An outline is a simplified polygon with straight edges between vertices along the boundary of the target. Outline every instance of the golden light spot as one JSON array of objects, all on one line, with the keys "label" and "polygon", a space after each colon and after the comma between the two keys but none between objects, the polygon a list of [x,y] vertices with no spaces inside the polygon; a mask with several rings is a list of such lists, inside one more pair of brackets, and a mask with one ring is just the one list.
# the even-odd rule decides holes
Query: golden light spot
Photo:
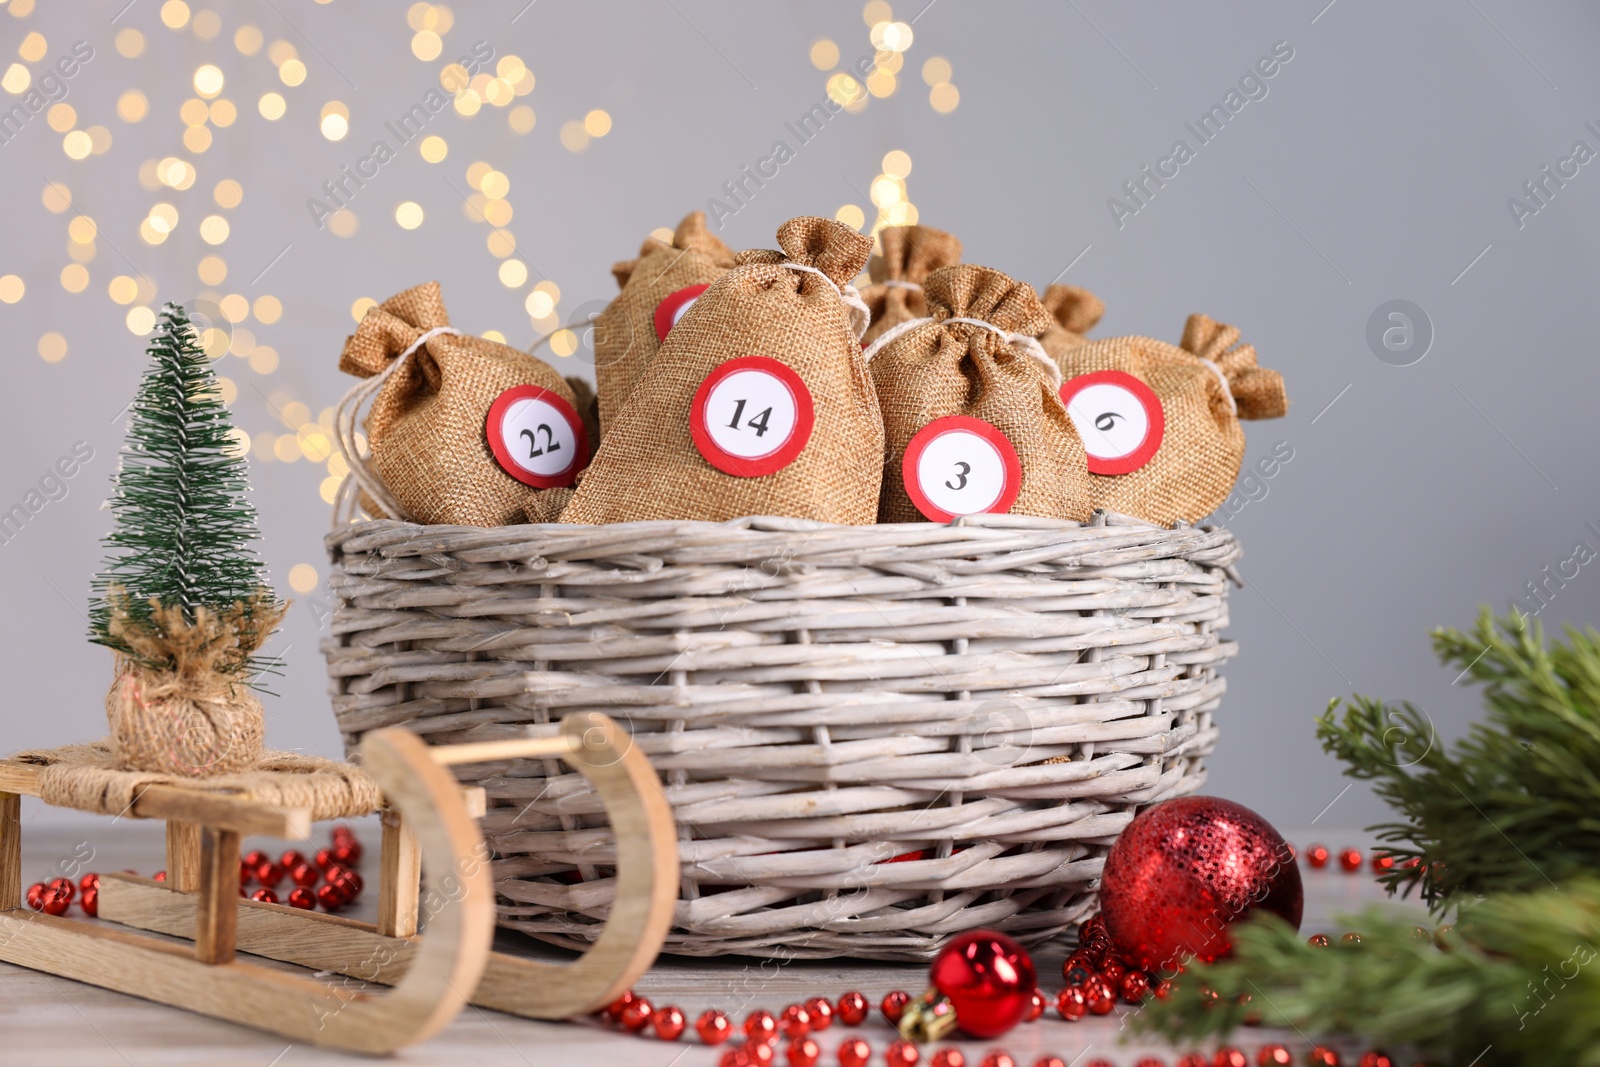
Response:
[{"label": "golden light spot", "polygon": [[246,24],[235,31],[233,41],[236,49],[243,55],[250,56],[257,54],[263,44],[263,34],[256,26]]},{"label": "golden light spot", "polygon": [[486,162],[479,161],[470,164],[466,171],[466,178],[470,186],[475,189],[480,188],[484,176],[493,171],[492,166]]},{"label": "golden light spot", "polygon": [[842,72],[831,75],[826,84],[826,91],[829,97],[835,102],[845,106],[863,97],[864,90],[860,82],[850,75]]},{"label": "golden light spot", "polygon": [[250,307],[248,299],[240,294],[227,294],[218,303],[223,316],[229,323],[238,323],[244,320],[248,315]]},{"label": "golden light spot", "polygon": [[285,62],[298,58],[298,52],[294,45],[287,40],[279,39],[272,42],[268,47],[267,54],[269,61],[275,66],[281,67]]},{"label": "golden light spot", "polygon": [[236,208],[241,202],[243,197],[242,185],[238,181],[231,179],[224,179],[215,186],[213,196],[216,203],[221,207],[228,209]]},{"label": "golden light spot", "polygon": [[248,357],[248,363],[252,371],[264,375],[273,373],[279,365],[279,356],[275,349],[269,346],[256,346]]},{"label": "golden light spot", "polygon": [[131,308],[125,316],[125,323],[130,332],[140,336],[146,336],[153,330],[156,318],[155,314],[151,308],[142,306]]},{"label": "golden light spot", "polygon": [[211,40],[219,34],[221,29],[221,20],[215,11],[203,10],[195,14],[192,24],[192,29],[196,36],[204,40]]},{"label": "golden light spot", "polygon": [[509,192],[509,179],[504,173],[497,170],[491,170],[483,175],[478,186],[485,196],[492,200],[504,198]]},{"label": "golden light spot", "polygon": [[501,262],[498,271],[499,281],[508,288],[519,288],[525,283],[527,276],[527,268],[521,261],[514,259],[506,259]]},{"label": "golden light spot", "polygon": [[569,357],[577,351],[578,345],[578,335],[570,329],[559,329],[551,336],[550,347],[552,352],[559,357]]},{"label": "golden light spot", "polygon": [[191,187],[196,177],[195,168],[185,160],[177,157],[166,157],[157,164],[157,174],[162,184],[174,189],[185,190]]},{"label": "golden light spot", "polygon": [[415,34],[411,43],[411,50],[416,58],[423,61],[431,61],[437,58],[442,50],[442,40],[439,35],[431,30],[422,30]]},{"label": "golden light spot", "polygon": [[519,77],[511,81],[514,94],[518,96],[525,96],[535,88],[535,77],[532,71],[528,69],[524,69]]},{"label": "golden light spot", "polygon": [[893,178],[902,179],[908,177],[912,169],[912,161],[908,154],[901,150],[892,150],[883,156],[882,165],[883,173]]},{"label": "golden light spot", "polygon": [[298,86],[304,82],[306,75],[306,67],[299,59],[295,58],[286,61],[279,66],[279,78],[286,86],[293,87]]},{"label": "golden light spot", "polygon": [[870,0],[865,6],[862,13],[863,21],[870,27],[878,23],[887,21],[893,18],[891,5],[883,0]]},{"label": "golden light spot", "polygon": [[194,126],[203,125],[209,118],[209,107],[204,101],[197,98],[188,98],[180,108],[180,119],[188,126]]},{"label": "golden light spot", "polygon": [[[235,457],[243,457],[249,454],[251,447],[250,434],[238,427],[231,427],[227,433],[231,440],[231,444],[224,450],[225,454]],[[232,402],[224,399],[224,404]]]},{"label": "golden light spot", "polygon": [[515,251],[516,244],[515,239],[509,230],[503,229],[496,229],[489,234],[486,243],[487,248],[491,255],[502,259],[511,256]]},{"label": "golden light spot", "polygon": [[325,139],[336,142],[344,139],[349,131],[348,112],[344,105],[336,101],[324,106],[320,121],[320,130]]},{"label": "golden light spot", "polygon": [[562,144],[570,151],[575,153],[584,151],[588,145],[590,137],[582,122],[570,121],[562,125],[559,136]]},{"label": "golden light spot", "polygon": [[402,201],[395,209],[394,216],[398,225],[407,230],[414,230],[420,226],[424,220],[424,212],[421,206],[413,201]]},{"label": "golden light spot", "polygon": [[484,221],[495,227],[502,228],[508,225],[513,219],[513,209],[507,200],[487,200],[483,206],[482,216]]},{"label": "golden light spot", "polygon": [[279,410],[278,413],[285,425],[293,430],[309,420],[309,407],[302,402],[288,399],[289,394],[285,392],[275,392],[270,399]]},{"label": "golden light spot", "polygon": [[436,135],[431,135],[423,139],[419,146],[419,153],[424,160],[430,163],[437,163],[443,161],[448,155],[448,145],[444,138]]},{"label": "golden light spot", "polygon": [[89,285],[89,275],[87,269],[80,264],[72,263],[63,268],[60,274],[60,283],[66,291],[74,293],[82,292]]},{"label": "golden light spot", "polygon": [[483,95],[489,104],[498,107],[506,107],[516,98],[511,84],[503,79],[496,78],[490,80],[485,87]]},{"label": "golden light spot", "polygon": [[86,132],[90,140],[92,154],[99,155],[109,151],[112,143],[110,132],[106,127],[99,125],[94,125],[87,128]]},{"label": "golden light spot", "polygon": [[342,208],[327,219],[328,228],[336,237],[347,238],[356,234],[359,229],[359,219],[353,211],[347,208]]},{"label": "golden light spot", "polygon": [[885,219],[888,224],[894,226],[904,226],[915,225],[918,220],[918,212],[914,205],[908,202],[902,201],[890,205],[884,212]]},{"label": "golden light spot", "polygon": [[414,31],[420,31],[434,28],[437,23],[437,16],[434,12],[432,3],[418,2],[411,5],[407,13],[407,24]]},{"label": "golden light spot", "polygon": [[592,137],[598,138],[607,135],[612,127],[612,119],[608,112],[600,109],[595,109],[587,113],[583,123],[585,132]]},{"label": "golden light spot", "polygon": [[31,73],[28,68],[20,63],[12,63],[7,69],[3,77],[0,77],[0,88],[4,88],[7,92],[18,95],[26,91],[31,84]]},{"label": "golden light spot", "polygon": [[509,82],[517,82],[527,68],[523,60],[514,54],[508,54],[497,61],[495,72],[498,77]]},{"label": "golden light spot", "polygon": [[290,434],[285,434],[277,437],[274,443],[274,457],[281,462],[292,463],[301,458],[297,436]]},{"label": "golden light spot", "polygon": [[139,89],[130,89],[123,92],[117,101],[117,111],[119,118],[126,122],[134,123],[142,120],[148,112],[148,102],[146,97]]},{"label": "golden light spot", "polygon": [[138,299],[141,304],[153,304],[157,290],[154,280],[148,275],[141,274],[133,276],[138,289]]},{"label": "golden light spot", "polygon": [[278,322],[282,314],[282,305],[279,299],[271,295],[262,295],[255,300],[253,306],[253,313],[258,322],[265,324],[272,324]]},{"label": "golden light spot", "polygon": [[185,130],[182,139],[183,143],[188,150],[197,154],[204,152],[209,148],[212,142],[212,135],[210,129],[204,126],[191,126]]},{"label": "golden light spot", "polygon": [[896,179],[886,174],[881,174],[872,183],[869,191],[873,203],[881,209],[904,198],[903,185]]},{"label": "golden light spot", "polygon": [[40,337],[37,348],[40,356],[48,363],[56,363],[65,358],[68,350],[67,342],[63,335],[58,332],[50,331]]},{"label": "golden light spot", "polygon": [[251,455],[258,462],[266,463],[275,460],[274,451],[275,438],[269,433],[263,432],[255,435],[252,442]]},{"label": "golden light spot", "polygon": [[674,230],[668,227],[659,227],[651,231],[650,237],[663,243],[670,244],[674,237]]},{"label": "golden light spot", "polygon": [[470,76],[465,67],[458,63],[451,63],[441,68],[439,76],[440,86],[447,92],[454,94],[463,90],[469,86]]},{"label": "golden light spot", "polygon": [[201,259],[197,267],[197,275],[204,284],[213,286],[221,284],[227,278],[227,268],[225,260],[220,256],[210,255]]},{"label": "golden light spot", "polygon": [[33,12],[35,5],[34,0],[12,0],[8,7],[9,13],[15,18],[25,18]]},{"label": "golden light spot", "polygon": [[75,262],[82,263],[92,262],[97,257],[97,247],[94,243],[82,244],[68,242],[68,257]]},{"label": "golden light spot", "polygon": [[82,160],[90,154],[93,146],[92,141],[87,132],[80,130],[73,130],[65,135],[63,139],[63,150],[68,157],[74,160]]},{"label": "golden light spot", "polygon": [[941,56],[933,56],[924,62],[921,69],[923,79],[930,87],[950,81],[953,72],[951,65],[948,60]]},{"label": "golden light spot", "polygon": [[535,319],[547,318],[554,310],[555,302],[548,293],[536,290],[529,293],[525,301],[525,308],[530,316]]},{"label": "golden light spot", "polygon": [[470,88],[457,94],[454,99],[453,104],[456,111],[464,117],[470,117],[478,112],[481,108],[481,99],[478,93]]},{"label": "golden light spot", "polygon": [[258,112],[269,121],[275,121],[284,115],[286,106],[284,97],[275,92],[268,92],[260,97],[258,104]]},{"label": "golden light spot", "polygon": [[959,104],[959,92],[954,84],[947,82],[943,82],[931,87],[929,98],[930,104],[935,111],[941,114],[946,114],[955,110]]},{"label": "golden light spot", "polygon": [[232,125],[237,117],[237,109],[231,100],[219,99],[212,103],[209,109],[209,117],[212,124],[218,127],[225,128]]},{"label": "golden light spot", "polygon": [[830,39],[823,38],[814,42],[811,46],[809,54],[811,63],[819,70],[825,71],[830,70],[838,64],[840,53],[837,44]]},{"label": "golden light spot", "polygon": [[213,64],[205,64],[196,69],[193,79],[193,84],[196,92],[208,99],[217,95],[221,92],[225,81],[223,73],[220,68]]},{"label": "golden light spot", "polygon": [[18,48],[18,55],[27,62],[36,62],[44,57],[48,49],[47,40],[43,35],[35,31],[28,34]]},{"label": "golden light spot", "polygon": [[885,21],[874,24],[871,29],[870,38],[874,46],[882,51],[903,52],[909,49],[913,41],[913,30],[909,24],[901,21],[889,22]]},{"label": "golden light spot", "polygon": [[138,294],[137,284],[132,277],[125,275],[118,275],[111,279],[108,285],[108,294],[113,301],[120,305],[131,304]]},{"label": "golden light spot", "polygon": [[125,58],[136,58],[144,52],[145,40],[143,34],[136,29],[129,27],[119,31],[114,40],[116,51]]},{"label": "golden light spot", "polygon": [[453,26],[453,12],[446,5],[434,5],[432,9],[433,15],[433,24],[429,28],[436,30],[441,35],[448,33]]},{"label": "golden light spot", "polygon": [[[349,471],[348,464],[342,455],[336,452],[327,459],[326,468],[330,476],[336,479],[342,479]],[[493,340],[497,339],[487,336],[494,331],[485,331],[483,335],[488,339]],[[499,339],[503,344],[503,338]]]},{"label": "golden light spot", "polygon": [[56,182],[50,182],[45,185],[41,195],[42,204],[52,213],[60,213],[69,209],[72,203],[72,198],[70,190],[66,185]]},{"label": "golden light spot", "polygon": [[0,276],[0,301],[9,304],[14,304],[21,300],[25,293],[25,284],[19,276],[12,274]]},{"label": "golden light spot", "polygon": [[181,0],[166,0],[160,10],[160,16],[162,21],[168,28],[176,30],[185,26],[190,18],[190,10],[187,4]]},{"label": "golden light spot", "polygon": [[227,240],[230,232],[230,227],[227,219],[219,215],[211,215],[203,219],[200,226],[200,235],[205,242],[212,245],[218,245]]},{"label": "golden light spot", "polygon": [[351,315],[355,322],[360,323],[366,313],[370,308],[378,306],[378,302],[372,298],[362,297],[353,302],[350,310]]},{"label": "golden light spot", "polygon": [[[217,391],[224,404],[231,405],[237,400],[238,391],[236,383],[226,377],[218,377],[217,382]],[[245,451],[248,451],[248,437],[245,437]]]},{"label": "golden light spot", "polygon": [[69,223],[68,232],[71,240],[80,244],[86,244],[92,242],[97,234],[97,227],[93,220],[87,216],[79,215]]},{"label": "golden light spot", "polygon": [[530,132],[536,125],[536,115],[533,109],[525,105],[519,105],[511,109],[508,118],[508,123],[512,131],[520,134]]},{"label": "golden light spot", "polygon": [[162,187],[162,183],[159,177],[159,161],[152,159],[146,159],[140,165],[137,172],[137,179],[140,186],[148,191],[155,191]]},{"label": "golden light spot", "polygon": [[342,476],[334,476],[330,475],[322,480],[319,486],[319,494],[324,503],[333,504],[337,498],[338,491],[343,481]]},{"label": "golden light spot", "polygon": [[892,95],[896,87],[896,80],[895,75],[879,68],[866,78],[866,86],[873,96],[884,98]]},{"label": "golden light spot", "polygon": [[161,245],[167,238],[169,231],[158,229],[154,226],[148,217],[139,224],[139,234],[146,243],[152,245]]},{"label": "golden light spot", "polygon": [[256,344],[256,338],[251,331],[242,326],[235,326],[228,343],[228,352],[237,357],[246,358],[254,351]]},{"label": "golden light spot", "polygon": [[469,222],[481,222],[486,221],[485,208],[489,201],[479,192],[475,192],[462,202],[463,215]]},{"label": "golden light spot", "polygon": [[904,57],[902,53],[887,51],[878,51],[875,56],[875,64],[878,69],[897,74],[904,65]]},{"label": "golden light spot", "polygon": [[179,216],[176,208],[170,204],[162,202],[152,206],[147,219],[155,229],[162,233],[169,233],[176,228]]}]

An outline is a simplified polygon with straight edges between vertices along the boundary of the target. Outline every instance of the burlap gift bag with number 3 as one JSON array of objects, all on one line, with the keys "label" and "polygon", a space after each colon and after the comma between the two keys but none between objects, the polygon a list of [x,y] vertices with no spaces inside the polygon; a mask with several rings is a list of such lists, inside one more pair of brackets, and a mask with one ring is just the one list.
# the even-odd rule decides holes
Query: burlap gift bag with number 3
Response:
[{"label": "burlap gift bag with number 3", "polygon": [[881,522],[948,521],[960,515],[993,512],[1084,520],[1090,513],[1084,446],[1056,395],[1059,373],[1034,338],[1052,322],[1032,287],[987,267],[960,265],[936,271],[925,282],[928,317],[909,320],[882,335],[866,354],[883,413],[889,454],[880,505]]},{"label": "burlap gift bag with number 3", "polygon": [[883,451],[883,426],[858,342],[867,314],[849,281],[861,270],[872,248],[868,238],[833,220],[803,216],[786,222],[777,233],[781,251],[749,251],[738,255],[739,265],[713,282],[669,333],[654,359],[647,365],[561,518],[566,523],[606,523],[648,519],[726,520],[749,515],[791,516],[845,524],[866,524],[875,521]]},{"label": "burlap gift bag with number 3", "polygon": [[[553,368],[523,351],[451,329],[438,284],[430,282],[401,293],[367,311],[342,352],[340,369],[367,379],[349,392],[339,406],[336,430],[339,442],[368,513],[427,524],[490,526],[522,523],[538,495],[572,483],[588,459],[588,437],[571,387]],[[369,397],[372,405],[365,424],[370,456],[362,456],[353,435],[357,412]]]}]

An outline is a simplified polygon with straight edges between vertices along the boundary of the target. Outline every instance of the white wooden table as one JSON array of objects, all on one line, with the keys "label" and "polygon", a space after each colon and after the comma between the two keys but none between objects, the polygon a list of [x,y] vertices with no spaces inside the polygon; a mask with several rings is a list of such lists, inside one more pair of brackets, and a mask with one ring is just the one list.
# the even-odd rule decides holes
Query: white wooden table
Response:
[{"label": "white wooden table", "polygon": [[[272,1067],[361,1062],[356,1058],[288,1042],[279,1037],[0,963],[0,1062],[23,1063],[244,1067]],[[624,1035],[589,1023],[539,1023],[470,1006],[439,1037],[398,1054],[398,1062],[420,1065],[502,1064],[535,1067],[567,1063],[597,1067],[710,1067],[721,1053],[693,1043],[667,1043]],[[918,993],[925,987],[925,966],[832,961],[690,960],[672,957],[658,962],[636,988],[655,1003],[676,1003],[692,1018],[711,1006],[737,1016],[760,1007],[777,1012],[793,1001],[857,988],[875,1002],[893,988]],[[164,862],[161,824],[41,815],[38,803],[29,799],[24,806],[23,882],[44,880],[62,864],[85,863],[82,870],[155,872]],[[1177,1057],[1169,1047],[1122,1042],[1126,1007],[1111,1015],[1067,1024],[1050,1011],[1040,1023],[1022,1025],[999,1042],[963,1044],[974,1065],[986,1048],[1002,1044],[1026,1067],[1045,1051],[1082,1064],[1098,1057],[1123,1066],[1153,1054],[1169,1064]],[[1369,874],[1347,875],[1332,864],[1321,872],[1302,867],[1307,891],[1303,932],[1342,933],[1333,916],[1388,900]],[[874,1046],[874,1063],[895,1035],[874,1011],[874,1021],[854,1030],[835,1025],[819,1037],[825,1067],[834,1067],[833,1049],[842,1036],[862,1035]],[[362,868],[369,886],[352,915],[370,920],[376,912],[376,820],[352,823],[367,849]],[[1365,836],[1347,828],[1318,827],[1313,830],[1286,828],[1296,846],[1316,840],[1335,850],[1349,843],[1367,849]],[[1043,987],[1058,990],[1063,948],[1034,954]],[[498,948],[557,958],[561,955],[516,935],[502,934]],[[1261,1029],[1237,1035],[1247,1051],[1268,1040],[1283,1040],[1294,1049],[1297,1035]],[[254,840],[245,844],[275,855],[288,845]],[[1428,923],[1420,906],[1394,902],[1385,905],[1417,912],[1419,922]],[[319,827],[316,848],[327,832]]]}]

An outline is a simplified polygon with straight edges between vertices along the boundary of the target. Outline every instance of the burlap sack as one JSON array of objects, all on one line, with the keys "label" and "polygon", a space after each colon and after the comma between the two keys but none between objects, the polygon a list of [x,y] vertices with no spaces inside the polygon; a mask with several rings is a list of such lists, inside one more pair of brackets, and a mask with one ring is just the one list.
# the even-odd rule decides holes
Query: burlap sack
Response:
[{"label": "burlap sack", "polygon": [[264,711],[257,697],[237,678],[219,674],[199,675],[147,669],[119,656],[117,677],[105,701],[117,764],[124,769],[199,778],[236,773],[254,768],[262,753],[264,738]]},{"label": "burlap sack", "polygon": [[[833,220],[802,217],[788,221],[777,231],[781,251],[741,252],[738,266],[714,282],[676,326],[642,374],[626,406],[606,429],[605,442],[562,516],[562,522],[604,523],[646,519],[695,519],[719,521],[750,515],[793,516],[838,523],[865,524],[875,521],[883,451],[883,424],[857,339],[867,317],[848,281],[864,266],[872,246],[866,237]],[[699,419],[701,441],[717,440],[705,427],[713,424],[697,397],[716,399],[715,383],[743,364],[724,365],[751,356],[797,379],[814,417],[808,434],[798,417],[785,437],[756,445],[772,448],[762,463],[777,464],[778,470],[745,475],[732,473],[711,443],[702,451],[692,425]],[[750,434],[760,428],[754,412],[735,407],[733,433]],[[716,416],[717,428],[728,422],[724,411]]]},{"label": "burlap sack", "polygon": [[[661,326],[670,327],[675,309],[693,298],[692,288],[708,285],[734,266],[734,252],[707,228],[705,214],[695,210],[680,222],[669,245],[653,237],[645,239],[638,258],[614,264],[612,271],[622,291],[594,321],[594,341],[600,425],[605,429],[621,410],[643,370],[653,359],[661,344],[656,316],[661,313]],[[663,309],[663,302],[681,293],[673,305]]]},{"label": "burlap sack", "polygon": [[574,405],[584,425],[591,454],[598,449],[600,438],[600,425],[598,399],[595,387],[583,378],[571,375],[563,377],[574,395]]},{"label": "burlap sack", "polygon": [[[884,471],[879,522],[910,522],[927,518],[914,502],[907,487],[904,460],[912,439],[933,421],[949,416],[970,416],[996,427],[1012,445],[1021,468],[1021,481],[1010,513],[1085,520],[1090,514],[1084,447],[1055,393],[1056,381],[1034,339],[1051,321],[1032,288],[988,267],[962,265],[940,269],[927,278],[925,292],[931,321],[903,323],[897,333],[884,334],[868,363],[883,414],[889,459]],[[978,320],[991,328],[954,319]]]},{"label": "burlap sack", "polygon": [[1104,301],[1085,288],[1051,283],[1041,297],[1041,302],[1052,317],[1051,324],[1038,338],[1042,346],[1051,357],[1057,359],[1069,350],[1087,342],[1088,338],[1083,336],[1098,323],[1104,312]]},{"label": "burlap sack", "polygon": [[[492,405],[507,389],[534,385],[553,394],[570,412],[569,422],[575,422],[571,473],[563,476],[568,484],[583,466],[589,452],[572,388],[554,369],[533,356],[503,344],[454,332],[437,332],[450,324],[436,283],[431,282],[406,291],[367,312],[342,351],[340,369],[363,378],[388,374],[378,387],[365,423],[371,470],[340,441],[363,489],[362,504],[369,513],[427,524],[493,526],[524,522],[525,507],[539,486],[511,473],[509,461],[497,457],[485,425]],[[357,387],[340,407],[353,413],[367,384]],[[376,486],[361,479],[375,474]]]},{"label": "burlap sack", "polygon": [[962,243],[951,234],[929,227],[914,225],[882,228],[879,232],[880,252],[870,259],[868,269],[872,284],[862,289],[861,294],[872,319],[862,344],[869,345],[885,332],[904,321],[928,316],[923,285],[932,271],[960,263]]},{"label": "burlap sack", "polygon": [[[1062,394],[1088,448],[1092,506],[1129,514],[1168,526],[1177,521],[1196,522],[1210,514],[1228,496],[1240,469],[1246,443],[1239,419],[1275,418],[1286,413],[1288,403],[1281,375],[1258,366],[1253,346],[1238,343],[1239,330],[1198,314],[1189,317],[1180,347],[1139,335],[1093,340],[1055,356],[1064,376]],[[1122,392],[1107,395],[1107,403],[1087,405],[1079,399],[1087,375],[1118,371],[1144,384],[1159,405],[1159,439],[1147,433],[1140,448],[1119,456],[1129,443],[1113,436],[1134,410],[1118,411],[1119,402],[1138,402],[1140,398],[1111,379],[1103,379]],[[1113,429],[1105,435],[1096,430],[1097,419]],[[1130,466],[1135,468],[1114,474],[1105,471]]]}]

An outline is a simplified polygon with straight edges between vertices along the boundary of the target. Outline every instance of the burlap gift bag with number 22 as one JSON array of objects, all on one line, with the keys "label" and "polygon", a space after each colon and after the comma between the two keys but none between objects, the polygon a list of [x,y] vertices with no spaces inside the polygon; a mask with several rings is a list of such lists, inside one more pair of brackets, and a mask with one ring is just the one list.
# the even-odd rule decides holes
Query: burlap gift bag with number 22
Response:
[{"label": "burlap gift bag with number 22", "polygon": [[866,524],[875,521],[883,451],[883,425],[857,340],[866,324],[866,311],[848,282],[866,263],[871,241],[848,227],[828,219],[803,217],[787,221],[777,232],[781,251],[741,252],[738,266],[712,283],[671,330],[613,423],[561,520],[570,523],[605,523],[647,519],[725,520],[750,515],[791,516],[845,524]]},{"label": "burlap gift bag with number 22", "polygon": [[1281,374],[1258,366],[1254,347],[1239,343],[1239,330],[1198,314],[1190,316],[1179,347],[1140,335],[1092,340],[1055,355],[1064,377],[1061,396],[1086,445],[1093,506],[1170,526],[1177,521],[1198,522],[1227,498],[1239,473],[1246,445],[1240,420],[1270,418],[1285,415],[1288,403]]},{"label": "burlap gift bag with number 22", "polygon": [[1055,393],[1060,376],[1034,338],[1051,322],[1032,288],[990,268],[962,265],[936,271],[926,281],[927,318],[908,320],[886,333],[868,351],[868,363],[883,412],[889,457],[880,505],[881,522],[940,521],[977,513],[1012,513],[1080,520],[1090,516],[1084,446]]},{"label": "burlap gift bag with number 22", "polygon": [[[339,440],[369,513],[422,523],[491,526],[522,523],[540,491],[570,485],[589,457],[587,435],[570,386],[553,368],[523,351],[451,329],[437,282],[409,289],[368,310],[342,352],[340,369],[365,378],[340,404]],[[371,458],[360,456],[352,438],[355,413],[369,396],[372,402],[366,423]]]}]

